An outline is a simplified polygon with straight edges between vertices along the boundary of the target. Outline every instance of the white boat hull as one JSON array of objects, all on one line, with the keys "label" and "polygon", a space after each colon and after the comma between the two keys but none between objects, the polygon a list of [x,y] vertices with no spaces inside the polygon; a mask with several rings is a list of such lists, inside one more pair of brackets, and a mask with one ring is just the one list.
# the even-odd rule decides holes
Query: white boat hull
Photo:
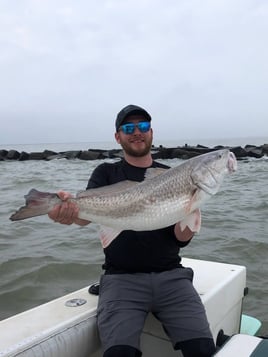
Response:
[{"label": "white boat hull", "polygon": [[[0,356],[37,357],[43,356],[48,357],[94,357],[103,356],[96,326],[96,310],[98,297],[88,293],[87,287],[9,318],[0,322]],[[183,265],[192,267],[194,271],[194,284],[204,304],[215,341],[221,329],[227,335],[233,335],[239,333],[241,320],[242,302],[246,285],[246,269],[242,266],[211,262],[183,258]],[[141,348],[143,352],[143,357],[165,357],[178,356],[178,352],[174,352],[172,346],[161,325],[153,316],[149,313],[141,338]],[[82,299],[87,302],[81,306],[73,307],[66,306],[66,302],[74,299]]]}]

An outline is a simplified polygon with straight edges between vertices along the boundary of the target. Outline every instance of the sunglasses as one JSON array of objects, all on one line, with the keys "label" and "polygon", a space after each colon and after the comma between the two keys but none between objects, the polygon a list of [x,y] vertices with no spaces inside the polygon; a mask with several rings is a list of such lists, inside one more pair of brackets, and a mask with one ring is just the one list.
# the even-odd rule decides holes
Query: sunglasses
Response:
[{"label": "sunglasses", "polygon": [[140,132],[145,133],[149,131],[151,127],[151,126],[150,122],[146,121],[142,122],[134,123],[127,123],[120,126],[119,128],[124,134],[129,135],[133,134],[135,130],[136,126],[138,128]]}]

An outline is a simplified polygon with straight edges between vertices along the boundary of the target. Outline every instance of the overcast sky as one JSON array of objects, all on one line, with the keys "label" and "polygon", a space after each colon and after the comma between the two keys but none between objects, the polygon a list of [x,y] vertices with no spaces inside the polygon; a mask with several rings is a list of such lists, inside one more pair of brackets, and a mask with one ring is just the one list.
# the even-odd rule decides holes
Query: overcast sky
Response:
[{"label": "overcast sky", "polygon": [[30,143],[114,141],[114,120],[118,111],[127,104],[136,104],[142,106],[152,114],[155,139],[185,140],[195,138],[268,137],[268,0],[16,0],[0,0],[0,144]]}]

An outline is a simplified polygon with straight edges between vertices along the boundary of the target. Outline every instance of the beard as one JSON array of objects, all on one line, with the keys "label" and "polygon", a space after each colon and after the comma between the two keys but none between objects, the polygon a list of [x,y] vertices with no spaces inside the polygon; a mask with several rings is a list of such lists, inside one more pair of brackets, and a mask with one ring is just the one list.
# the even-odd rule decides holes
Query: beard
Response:
[{"label": "beard", "polygon": [[143,141],[143,145],[140,147],[135,147],[135,145],[131,145],[133,144],[128,142],[122,142],[121,140],[121,145],[126,154],[127,154],[130,156],[137,157],[141,157],[146,156],[149,152],[150,154],[152,143],[152,138],[148,139]]}]

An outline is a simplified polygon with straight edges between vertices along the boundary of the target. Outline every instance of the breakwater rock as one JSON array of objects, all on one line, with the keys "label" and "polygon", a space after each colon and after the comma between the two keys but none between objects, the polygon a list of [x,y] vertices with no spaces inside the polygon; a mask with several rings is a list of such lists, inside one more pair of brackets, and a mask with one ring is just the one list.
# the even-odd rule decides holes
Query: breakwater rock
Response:
[{"label": "breakwater rock", "polygon": [[[227,148],[231,150],[236,155],[237,159],[245,159],[249,157],[260,158],[268,154],[268,144],[265,144],[258,146],[248,144],[244,147],[238,146],[231,147],[223,146],[217,146],[210,148],[202,145],[190,146],[186,144],[185,145],[171,148],[167,148],[160,145],[159,147],[152,146],[152,154],[154,159],[174,159],[172,158],[188,159],[195,156],[220,149]],[[123,153],[121,149],[114,149],[108,150],[96,149],[80,150],[72,151],[56,152],[49,150],[45,150],[42,152],[32,152],[28,153],[23,151],[19,152],[16,150],[6,150],[2,149],[0,152],[0,161],[17,160],[17,161],[36,160],[42,160],[69,159],[91,160],[111,158],[118,158],[123,157]]]}]

